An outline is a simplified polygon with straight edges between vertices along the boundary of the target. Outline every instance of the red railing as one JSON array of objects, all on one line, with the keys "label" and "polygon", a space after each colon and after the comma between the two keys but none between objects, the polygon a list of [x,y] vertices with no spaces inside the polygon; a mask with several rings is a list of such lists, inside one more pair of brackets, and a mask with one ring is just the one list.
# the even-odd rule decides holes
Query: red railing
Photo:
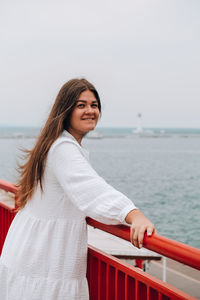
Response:
[{"label": "red railing", "polygon": [[[149,237],[145,234],[144,243],[143,247],[175,260],[198,270],[200,270],[200,249],[195,248],[159,235],[154,233],[153,236]],[[130,241],[130,227],[123,225],[112,226],[114,225],[107,225],[96,221],[90,218],[87,218],[87,223],[92,226],[99,229],[112,234],[128,241]]]},{"label": "red railing", "polygon": [[[2,248],[10,225],[15,216],[15,207],[12,207],[7,204],[0,202],[0,253],[1,255]],[[14,194],[14,198],[16,201],[16,197],[17,189],[15,185],[9,182],[2,180],[0,180],[0,189]]]},{"label": "red railing", "polygon": [[17,191],[17,188],[15,184],[14,186],[14,184],[4,180],[0,180],[0,189],[5,190],[5,191],[10,192],[16,195]]},{"label": "red railing", "polygon": [[92,300],[162,300],[167,300],[171,299],[176,300],[194,300],[195,298],[168,284],[148,274],[143,271],[128,264],[89,245],[88,250],[88,258],[87,277],[89,286],[90,298]]},{"label": "red railing", "polygon": [[[88,255],[88,280],[91,298],[92,299],[123,299],[127,300],[134,299],[146,299],[150,300],[159,299],[196,299],[191,296],[170,285],[169,285],[154,277],[115,258],[93,247],[89,246]],[[144,242],[144,247],[168,257],[200,270],[200,250],[176,241],[155,234],[151,237],[145,235]],[[96,221],[90,218],[87,218],[87,223],[92,226],[119,237],[126,240],[130,241],[130,229],[128,226],[120,225],[107,225]]]},{"label": "red railing", "polygon": [[[137,268],[131,266],[114,257],[103,252],[89,245],[88,250],[88,262],[87,275],[89,286],[91,300],[101,299],[104,300],[127,300],[134,299],[141,300],[146,299],[150,300],[185,299],[196,299],[191,296],[169,285]],[[163,237],[155,234],[151,237],[145,236],[144,243],[144,247],[193,267],[193,268],[200,269],[200,250]],[[0,252],[9,227],[15,214],[13,208],[0,202]],[[129,241],[130,229],[128,226],[121,225],[117,226],[103,224],[87,217],[88,224]],[[5,181],[0,181],[0,188],[13,193],[16,194],[17,190],[16,186]]]}]

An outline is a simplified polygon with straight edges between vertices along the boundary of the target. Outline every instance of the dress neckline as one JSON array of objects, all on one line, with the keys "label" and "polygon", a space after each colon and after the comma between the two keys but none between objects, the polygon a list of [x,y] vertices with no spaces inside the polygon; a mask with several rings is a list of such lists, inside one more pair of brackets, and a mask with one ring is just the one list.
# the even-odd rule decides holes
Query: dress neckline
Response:
[{"label": "dress neckline", "polygon": [[89,159],[89,151],[83,147],[83,146],[79,144],[77,140],[75,139],[73,135],[71,135],[65,128],[62,133],[62,134],[70,139],[77,144],[85,155],[85,156],[87,159],[88,161]]}]

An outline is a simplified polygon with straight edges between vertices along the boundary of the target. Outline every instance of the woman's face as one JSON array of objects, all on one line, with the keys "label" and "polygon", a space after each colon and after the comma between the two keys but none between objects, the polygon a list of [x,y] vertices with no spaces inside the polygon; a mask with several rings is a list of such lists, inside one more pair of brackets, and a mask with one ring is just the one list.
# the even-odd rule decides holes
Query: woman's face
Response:
[{"label": "woman's face", "polygon": [[70,121],[70,125],[68,130],[76,139],[81,141],[82,137],[88,132],[94,129],[96,126],[100,113],[98,106],[98,101],[97,101],[95,96],[91,91],[87,90],[84,90],[80,95],[78,99],[74,109],[71,115]]}]

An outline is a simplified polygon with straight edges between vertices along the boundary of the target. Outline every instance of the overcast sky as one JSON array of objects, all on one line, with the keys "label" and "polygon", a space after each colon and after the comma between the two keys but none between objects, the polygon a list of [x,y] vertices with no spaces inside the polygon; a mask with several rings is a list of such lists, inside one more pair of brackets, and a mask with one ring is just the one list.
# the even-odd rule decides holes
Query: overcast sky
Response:
[{"label": "overcast sky", "polygon": [[17,0],[0,0],[0,38],[1,42],[0,69],[0,125],[27,125],[41,126],[45,120],[52,104],[62,84],[74,77],[85,77],[95,85],[100,94],[103,105],[103,113],[100,126],[122,126],[135,127],[137,122],[137,113],[142,113],[143,127],[191,127],[200,128],[200,0],[104,0],[99,1],[91,0],[33,0],[27,1]]}]

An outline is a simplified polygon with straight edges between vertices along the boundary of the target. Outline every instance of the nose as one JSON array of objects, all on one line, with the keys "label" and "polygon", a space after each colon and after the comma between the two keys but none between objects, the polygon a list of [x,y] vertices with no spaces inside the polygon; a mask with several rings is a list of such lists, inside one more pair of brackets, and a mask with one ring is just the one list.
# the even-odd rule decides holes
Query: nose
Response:
[{"label": "nose", "polygon": [[91,106],[92,105],[88,105],[86,108],[86,113],[87,113],[90,114],[88,113],[93,113],[93,110]]}]

